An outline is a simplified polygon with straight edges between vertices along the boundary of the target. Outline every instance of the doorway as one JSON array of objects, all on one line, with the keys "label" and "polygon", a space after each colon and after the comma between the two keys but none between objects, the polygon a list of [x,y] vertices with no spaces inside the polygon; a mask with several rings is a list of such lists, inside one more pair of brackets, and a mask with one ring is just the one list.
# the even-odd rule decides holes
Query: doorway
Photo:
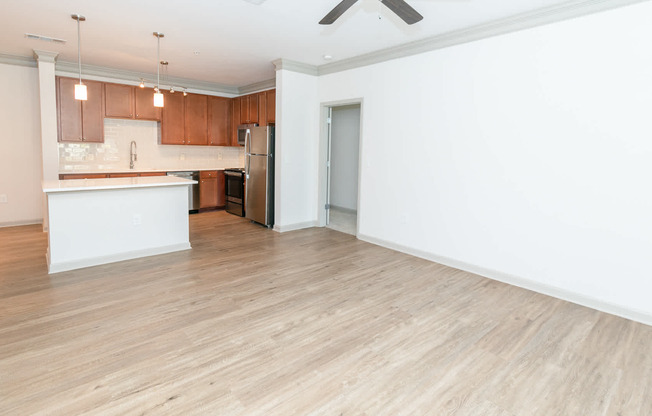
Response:
[{"label": "doorway", "polygon": [[361,103],[352,103],[327,107],[328,112],[327,157],[326,163],[327,177],[325,226],[338,231],[357,236],[358,214],[359,155],[360,149],[360,129]]}]

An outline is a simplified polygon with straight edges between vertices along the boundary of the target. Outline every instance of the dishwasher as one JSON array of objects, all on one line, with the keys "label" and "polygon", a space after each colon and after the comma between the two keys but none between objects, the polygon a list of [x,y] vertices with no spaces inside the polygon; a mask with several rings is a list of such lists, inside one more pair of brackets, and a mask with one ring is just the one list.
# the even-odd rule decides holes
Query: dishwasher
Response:
[{"label": "dishwasher", "polygon": [[166,176],[173,176],[196,181],[196,183],[188,187],[189,189],[189,213],[198,213],[200,203],[199,198],[199,171],[178,171],[176,172],[168,172]]}]

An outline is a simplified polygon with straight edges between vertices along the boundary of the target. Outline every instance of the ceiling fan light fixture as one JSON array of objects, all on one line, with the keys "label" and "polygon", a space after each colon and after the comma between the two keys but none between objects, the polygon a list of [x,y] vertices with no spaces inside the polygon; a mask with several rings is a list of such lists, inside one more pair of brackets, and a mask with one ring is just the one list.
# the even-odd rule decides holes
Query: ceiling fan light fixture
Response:
[{"label": "ceiling fan light fixture", "polygon": [[78,58],[79,80],[79,84],[74,85],[74,96],[76,100],[86,101],[88,97],[87,94],[87,87],[82,83],[81,66],[81,45],[80,26],[80,22],[86,20],[86,18],[79,14],[75,14],[71,15],[72,19],[77,21],[78,43]]}]

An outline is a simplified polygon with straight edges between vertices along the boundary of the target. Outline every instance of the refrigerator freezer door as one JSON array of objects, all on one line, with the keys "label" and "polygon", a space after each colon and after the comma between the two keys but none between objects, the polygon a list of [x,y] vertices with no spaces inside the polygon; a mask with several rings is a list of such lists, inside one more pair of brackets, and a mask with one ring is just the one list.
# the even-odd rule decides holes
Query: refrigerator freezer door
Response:
[{"label": "refrigerator freezer door", "polygon": [[261,126],[259,127],[254,127],[250,129],[251,131],[250,145],[248,149],[248,153],[253,154],[267,154],[271,153],[270,135],[268,131],[268,127]]},{"label": "refrigerator freezer door", "polygon": [[246,182],[246,217],[254,221],[264,225],[270,225],[270,221],[268,209],[269,190],[267,177],[268,173],[269,161],[268,156],[251,155],[249,158],[249,170]]}]

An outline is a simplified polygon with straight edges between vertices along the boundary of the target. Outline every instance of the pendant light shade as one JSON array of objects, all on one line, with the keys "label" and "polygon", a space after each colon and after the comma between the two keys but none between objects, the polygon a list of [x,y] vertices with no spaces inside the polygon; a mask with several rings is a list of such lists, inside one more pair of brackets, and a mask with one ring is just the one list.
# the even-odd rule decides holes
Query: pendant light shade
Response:
[{"label": "pendant light shade", "polygon": [[82,84],[81,85],[81,81],[80,84],[76,84],[74,90],[74,95],[76,100],[87,100],[87,89],[86,85]]},{"label": "pendant light shade", "polygon": [[81,45],[80,26],[80,22],[86,20],[86,18],[79,14],[74,14],[70,16],[77,21],[78,43],[78,57],[79,79],[79,84],[75,84],[74,95],[76,100],[87,100],[87,87],[82,83],[81,72]]},{"label": "pendant light shade", "polygon": [[160,80],[160,38],[164,37],[164,34],[159,32],[153,32],[153,34],[157,39],[157,84],[154,95],[153,99],[154,107],[164,107],[164,97],[160,90],[159,86]]},{"label": "pendant light shade", "polygon": [[164,107],[164,98],[163,94],[159,92],[155,92],[154,95],[154,99],[153,104],[154,102],[154,107]]}]

